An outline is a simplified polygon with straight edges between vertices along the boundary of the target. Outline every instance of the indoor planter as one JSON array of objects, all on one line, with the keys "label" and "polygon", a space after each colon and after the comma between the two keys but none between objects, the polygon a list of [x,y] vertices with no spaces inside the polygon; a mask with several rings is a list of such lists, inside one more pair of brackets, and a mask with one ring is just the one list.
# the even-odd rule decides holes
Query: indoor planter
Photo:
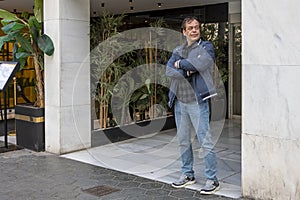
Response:
[{"label": "indoor planter", "polygon": [[[100,129],[92,131],[92,147],[95,147],[103,145],[122,141],[133,138],[144,138],[151,137],[151,135],[157,133],[157,132],[176,128],[175,121],[175,119],[173,115],[166,115],[168,116],[163,116],[158,118],[140,121],[132,124],[128,124],[121,126],[117,126],[108,128]],[[139,126],[144,129],[142,131],[138,128]],[[152,123],[150,128],[149,125],[150,123]]]},{"label": "indoor planter", "polygon": [[32,60],[35,71],[36,79],[36,89],[37,97],[35,102],[30,105],[16,105],[15,109],[16,121],[16,130],[17,144],[26,148],[29,148],[33,150],[40,151],[44,150],[45,146],[44,137],[45,137],[44,128],[44,91],[43,74],[44,54],[51,56],[54,51],[54,46],[52,40],[45,34],[43,34],[42,14],[43,0],[35,0],[34,5],[34,16],[27,13],[22,13],[21,17],[6,10],[0,9],[0,18],[2,18],[2,30],[5,35],[0,38],[0,49],[5,42],[14,42],[14,50],[13,48],[14,59],[20,63],[20,71],[24,67],[27,62]]}]

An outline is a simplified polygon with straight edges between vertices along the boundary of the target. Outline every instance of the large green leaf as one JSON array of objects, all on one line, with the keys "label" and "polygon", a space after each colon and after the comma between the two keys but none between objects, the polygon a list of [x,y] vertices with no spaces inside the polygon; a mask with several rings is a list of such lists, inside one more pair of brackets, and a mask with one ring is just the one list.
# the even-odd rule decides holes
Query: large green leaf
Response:
[{"label": "large green leaf", "polygon": [[34,26],[35,27],[39,30],[42,30],[42,23],[38,21],[38,19],[34,16],[30,16],[30,17],[28,21],[28,25],[29,23],[30,27]]},{"label": "large green leaf", "polygon": [[43,12],[42,14],[43,8],[43,0],[35,0],[34,3],[34,16],[36,17],[37,21],[41,23],[43,19]]},{"label": "large green leaf", "polygon": [[31,26],[30,29],[30,33],[32,37],[33,41],[37,42],[39,35],[40,37],[40,32],[35,26]]},{"label": "large green leaf", "polygon": [[0,9],[0,18],[2,18],[6,20],[13,21],[19,20],[18,19],[17,15],[14,14],[2,9]]},{"label": "large green leaf", "polygon": [[43,35],[39,37],[37,42],[38,44],[38,46],[46,55],[51,56],[54,52],[54,45],[50,37],[45,34],[43,34]]},{"label": "large green leaf", "polygon": [[18,22],[14,22],[7,24],[8,25],[2,27],[2,31],[6,34],[9,34],[10,32],[20,30],[24,28],[25,27],[26,27],[25,25]]},{"label": "large green leaf", "polygon": [[16,59],[18,59],[18,60],[22,58],[28,59],[27,58],[32,54],[30,54],[26,52],[16,52]]},{"label": "large green leaf", "polygon": [[24,65],[25,67],[26,61],[27,61],[29,56],[30,56],[32,55],[25,52],[17,52],[15,56],[17,61],[20,63],[20,69],[23,69]]},{"label": "large green leaf", "polygon": [[38,22],[36,18],[33,16],[31,16],[28,21],[28,23],[30,27],[30,31],[34,41],[38,41],[37,40],[40,35],[42,28],[42,24]]},{"label": "large green leaf", "polygon": [[20,71],[25,67],[27,60],[27,58],[22,57],[16,61],[18,61],[19,62],[20,66],[19,71]]},{"label": "large green leaf", "polygon": [[0,39],[0,48],[1,50],[3,45],[6,41],[7,42],[14,40],[14,34],[10,34],[10,35],[1,36]]},{"label": "large green leaf", "polygon": [[15,42],[13,48],[13,61],[15,61],[19,62],[20,66],[19,70],[22,70],[26,63],[28,58],[29,55],[30,57],[30,54],[23,52],[23,50],[20,46],[19,48],[19,43],[17,42]]},{"label": "large green leaf", "polygon": [[2,27],[7,25],[8,24],[12,22],[12,21],[4,19],[1,20]]},{"label": "large green leaf", "polygon": [[19,34],[16,34],[16,38],[15,36],[17,42],[20,44],[23,50],[29,53],[32,53],[33,52],[33,48],[31,42],[30,43],[30,38],[26,38],[23,36]]}]

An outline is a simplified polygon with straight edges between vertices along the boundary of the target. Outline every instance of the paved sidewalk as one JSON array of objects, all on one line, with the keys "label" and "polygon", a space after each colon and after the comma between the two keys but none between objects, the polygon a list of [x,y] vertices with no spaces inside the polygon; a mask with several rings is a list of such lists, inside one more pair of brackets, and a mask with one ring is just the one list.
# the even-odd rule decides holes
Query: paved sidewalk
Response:
[{"label": "paved sidewalk", "polygon": [[[97,146],[87,149],[62,155],[62,157],[118,171],[134,175],[163,183],[170,184],[181,176],[181,161],[178,149],[177,135],[175,129],[170,129],[141,137],[129,139],[128,140]],[[230,120],[225,123],[215,124],[211,126],[214,134],[215,147],[218,165],[218,178],[222,187],[216,194],[222,196],[233,198],[237,198],[241,197],[241,136],[240,121]],[[186,187],[194,191],[199,191],[205,183],[206,178],[204,175],[205,164],[203,160],[203,156],[202,151],[196,138],[193,140],[193,149],[195,158],[194,163],[195,176],[197,183]],[[108,139],[102,134],[103,138],[96,138],[92,136],[92,141],[104,141]],[[217,130],[222,130],[222,134],[219,136]]]},{"label": "paved sidewalk", "polygon": [[167,200],[190,199],[188,200],[198,199],[221,200],[226,200],[231,199],[214,195],[205,196],[201,195],[196,191],[185,189],[173,189],[170,185],[128,174],[87,164],[64,158],[44,152],[34,152],[24,149],[13,151],[0,154],[0,200],[49,200],[94,200],[98,199],[121,200],[141,200],[145,199],[150,200],[162,199]]}]

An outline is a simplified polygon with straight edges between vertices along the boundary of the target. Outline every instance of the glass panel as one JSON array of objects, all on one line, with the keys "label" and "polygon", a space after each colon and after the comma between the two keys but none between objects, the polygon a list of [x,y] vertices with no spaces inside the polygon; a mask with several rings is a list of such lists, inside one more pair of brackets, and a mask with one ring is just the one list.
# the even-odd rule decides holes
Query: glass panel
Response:
[{"label": "glass panel", "polygon": [[233,115],[241,115],[241,98],[242,84],[241,75],[242,70],[241,65],[242,60],[241,55],[241,25],[239,24],[233,26],[234,39],[233,42]]}]

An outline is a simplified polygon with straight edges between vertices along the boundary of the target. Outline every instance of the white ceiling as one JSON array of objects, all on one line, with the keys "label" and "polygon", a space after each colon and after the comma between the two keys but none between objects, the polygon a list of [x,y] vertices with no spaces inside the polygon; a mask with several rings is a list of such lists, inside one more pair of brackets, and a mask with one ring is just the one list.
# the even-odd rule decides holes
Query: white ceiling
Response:
[{"label": "white ceiling", "polygon": [[[91,16],[99,15],[101,13],[106,10],[113,14],[130,13],[147,11],[156,10],[161,10],[173,8],[187,7],[194,6],[198,6],[212,4],[228,2],[237,1],[241,0],[132,0],[132,2],[130,5],[129,0],[90,0],[91,8]],[[34,0],[0,0],[0,8],[6,9],[12,11],[15,9],[18,12],[26,11],[31,12],[33,7]],[[162,5],[159,9],[156,3],[161,3]],[[131,5],[134,8],[132,12],[130,9]],[[104,2],[104,8],[100,6]]]}]

